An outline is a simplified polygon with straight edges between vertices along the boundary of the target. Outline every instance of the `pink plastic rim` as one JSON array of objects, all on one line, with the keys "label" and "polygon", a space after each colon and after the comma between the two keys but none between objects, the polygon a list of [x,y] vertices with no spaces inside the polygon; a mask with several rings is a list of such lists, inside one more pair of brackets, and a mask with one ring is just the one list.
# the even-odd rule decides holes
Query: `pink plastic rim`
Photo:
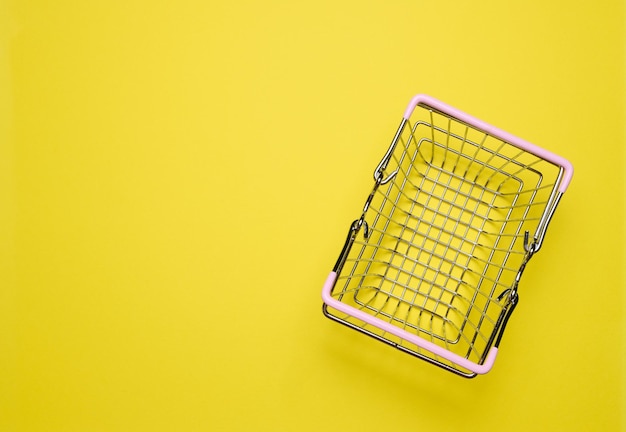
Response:
[{"label": "pink plastic rim", "polygon": [[563,168],[563,175],[558,190],[561,194],[565,192],[573,176],[573,165],[566,159],[549,151],[524,140],[476,118],[427,95],[420,94],[413,97],[405,111],[403,117],[408,120],[417,105],[422,104],[455,118],[486,133],[527,151],[556,165]]}]

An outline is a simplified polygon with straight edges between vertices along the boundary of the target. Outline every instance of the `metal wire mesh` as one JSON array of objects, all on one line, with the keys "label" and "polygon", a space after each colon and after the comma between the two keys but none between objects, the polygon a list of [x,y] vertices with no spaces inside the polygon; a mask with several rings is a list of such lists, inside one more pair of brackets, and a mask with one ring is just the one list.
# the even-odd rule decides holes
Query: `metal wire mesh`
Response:
[{"label": "metal wire mesh", "polygon": [[[496,336],[506,301],[498,297],[512,287],[526,253],[524,241],[525,233],[538,236],[554,198],[561,172],[560,167],[434,109],[419,104],[402,130],[391,155],[387,171],[398,170],[389,182],[375,187],[364,215],[365,231],[357,236],[341,267],[331,295],[336,299],[430,341],[476,363],[483,361]],[[331,309],[328,313],[331,317],[409,352],[461,374],[472,375],[467,370],[351,316]]]}]

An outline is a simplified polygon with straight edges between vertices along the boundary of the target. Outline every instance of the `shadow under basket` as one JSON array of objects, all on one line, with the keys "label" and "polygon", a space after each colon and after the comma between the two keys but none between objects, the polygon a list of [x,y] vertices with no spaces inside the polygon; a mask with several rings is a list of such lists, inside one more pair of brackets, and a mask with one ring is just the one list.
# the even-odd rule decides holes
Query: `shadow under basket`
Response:
[{"label": "shadow under basket", "polygon": [[418,95],[411,100],[389,148],[374,173],[374,186],[366,201],[360,217],[351,224],[343,249],[323,288],[324,312],[329,318],[457,374],[468,377],[486,373],[492,368],[505,326],[519,299],[518,284],[528,261],[541,247],[548,225],[573,175],[572,165],[563,158],[500,130],[428,96]]}]

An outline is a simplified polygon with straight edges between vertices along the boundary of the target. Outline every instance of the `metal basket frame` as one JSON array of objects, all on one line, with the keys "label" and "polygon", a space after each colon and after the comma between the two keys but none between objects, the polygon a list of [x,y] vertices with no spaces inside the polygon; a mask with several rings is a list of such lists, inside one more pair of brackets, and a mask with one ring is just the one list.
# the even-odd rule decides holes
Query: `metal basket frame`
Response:
[{"label": "metal basket frame", "polygon": [[469,377],[488,372],[493,366],[505,327],[519,300],[518,285],[527,263],[542,246],[547,228],[573,173],[572,165],[563,158],[494,127],[426,95],[418,95],[411,100],[389,148],[374,171],[374,185],[364,204],[360,217],[352,223],[340,255],[323,288],[324,314],[333,320],[459,375]]}]

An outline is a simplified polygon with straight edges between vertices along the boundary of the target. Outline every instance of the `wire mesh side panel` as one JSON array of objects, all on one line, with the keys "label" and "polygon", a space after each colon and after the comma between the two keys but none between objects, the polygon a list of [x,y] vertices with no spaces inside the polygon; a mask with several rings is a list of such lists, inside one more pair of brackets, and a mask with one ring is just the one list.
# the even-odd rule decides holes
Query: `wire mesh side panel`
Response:
[{"label": "wire mesh side panel", "polygon": [[[559,167],[444,114],[419,105],[403,130],[392,154],[387,171],[399,170],[390,182],[375,188],[374,196],[365,215],[368,231],[359,233],[342,267],[332,293],[334,298],[432,342],[475,363],[481,363],[494,341],[505,302],[497,297],[512,287],[525,254],[524,233],[535,234],[555,191],[560,173]],[[412,353],[424,357],[462,374],[469,372],[418,347],[352,317],[331,309],[329,313],[347,324]]]}]

